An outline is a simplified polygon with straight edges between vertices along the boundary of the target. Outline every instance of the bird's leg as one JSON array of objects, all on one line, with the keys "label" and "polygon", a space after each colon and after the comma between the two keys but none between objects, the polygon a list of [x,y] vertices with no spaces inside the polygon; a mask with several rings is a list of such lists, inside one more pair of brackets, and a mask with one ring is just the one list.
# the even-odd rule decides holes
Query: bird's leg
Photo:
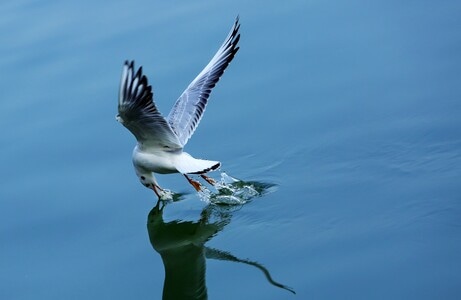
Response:
[{"label": "bird's leg", "polygon": [[201,190],[201,184],[197,181],[194,180],[190,178],[185,174],[183,174],[190,184],[194,187],[197,192],[200,192]]},{"label": "bird's leg", "polygon": [[211,185],[213,186],[217,183],[216,182],[214,179],[203,174],[200,175],[200,176]]}]

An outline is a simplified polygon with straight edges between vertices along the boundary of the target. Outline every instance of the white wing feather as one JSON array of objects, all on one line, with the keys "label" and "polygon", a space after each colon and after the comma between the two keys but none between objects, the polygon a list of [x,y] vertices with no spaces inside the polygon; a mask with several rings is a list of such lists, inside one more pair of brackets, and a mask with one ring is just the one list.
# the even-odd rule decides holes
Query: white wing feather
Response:
[{"label": "white wing feather", "polygon": [[167,118],[167,122],[178,138],[181,145],[185,145],[194,132],[202,117],[212,89],[219,80],[228,65],[232,60],[239,48],[237,46],[240,36],[238,32],[240,26],[238,17],[226,39],[217,52],[208,64],[190,84],[175,103]]}]

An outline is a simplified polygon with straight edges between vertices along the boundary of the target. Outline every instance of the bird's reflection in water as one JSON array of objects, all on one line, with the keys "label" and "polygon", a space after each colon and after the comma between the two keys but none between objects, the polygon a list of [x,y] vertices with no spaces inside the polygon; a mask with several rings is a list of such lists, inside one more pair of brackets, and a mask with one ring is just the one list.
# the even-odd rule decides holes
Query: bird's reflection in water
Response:
[{"label": "bird's reflection in water", "polygon": [[149,212],[147,225],[150,241],[154,249],[161,255],[165,270],[165,275],[163,291],[163,299],[207,299],[206,274],[206,259],[215,259],[242,263],[254,266],[261,270],[272,285],[282,288],[294,293],[292,289],[274,281],[266,268],[257,262],[238,258],[228,252],[208,247],[204,244],[230,223],[232,215],[230,208],[211,204],[202,209],[199,221],[177,221],[165,222],[163,218],[163,211],[165,204],[159,201],[155,207]]}]

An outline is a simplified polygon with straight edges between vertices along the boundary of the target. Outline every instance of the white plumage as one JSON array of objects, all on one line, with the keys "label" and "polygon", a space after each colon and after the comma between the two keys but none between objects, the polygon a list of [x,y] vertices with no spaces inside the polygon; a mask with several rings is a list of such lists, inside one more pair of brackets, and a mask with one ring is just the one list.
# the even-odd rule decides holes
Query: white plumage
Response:
[{"label": "white plumage", "polygon": [[134,61],[126,61],[124,65],[120,85],[117,120],[133,133],[137,140],[137,144],[133,152],[133,162],[136,173],[143,185],[153,190],[160,198],[163,192],[152,173],[166,174],[171,173],[183,173],[196,190],[200,190],[200,183],[189,178],[186,174],[199,174],[207,181],[213,185],[213,180],[205,175],[206,172],[217,169],[221,164],[217,161],[197,159],[182,150],[196,129],[203,115],[212,89],[218,81],[238,50],[237,44],[240,37],[238,31],[240,26],[237,18],[228,36],[209,63],[189,85],[175,103],[167,118],[163,117],[156,107],[153,98],[152,88],[148,83],[147,77],[143,74],[141,66],[135,73]]}]

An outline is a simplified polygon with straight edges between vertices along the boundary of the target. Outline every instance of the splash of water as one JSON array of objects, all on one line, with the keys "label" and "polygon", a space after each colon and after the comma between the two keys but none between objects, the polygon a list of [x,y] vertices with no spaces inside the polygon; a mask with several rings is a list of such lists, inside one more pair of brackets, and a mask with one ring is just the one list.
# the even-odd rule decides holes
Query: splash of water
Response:
[{"label": "splash of water", "polygon": [[200,198],[204,201],[210,203],[230,205],[241,205],[247,203],[252,199],[260,196],[268,192],[271,188],[275,186],[274,184],[251,181],[246,182],[227,175],[225,172],[220,172],[220,180],[218,180],[212,189],[204,188],[199,193]]},{"label": "splash of water", "polygon": [[[220,178],[215,180],[215,185],[209,188],[202,185],[202,190],[198,194],[201,200],[210,203],[228,205],[242,205],[252,200],[253,198],[258,197],[270,191],[275,187],[275,184],[253,181],[246,181],[240,180],[228,175],[224,172],[220,172]],[[185,193],[176,193],[168,189],[164,189],[160,192],[159,190],[160,200],[165,201],[179,201],[184,197]]]}]

